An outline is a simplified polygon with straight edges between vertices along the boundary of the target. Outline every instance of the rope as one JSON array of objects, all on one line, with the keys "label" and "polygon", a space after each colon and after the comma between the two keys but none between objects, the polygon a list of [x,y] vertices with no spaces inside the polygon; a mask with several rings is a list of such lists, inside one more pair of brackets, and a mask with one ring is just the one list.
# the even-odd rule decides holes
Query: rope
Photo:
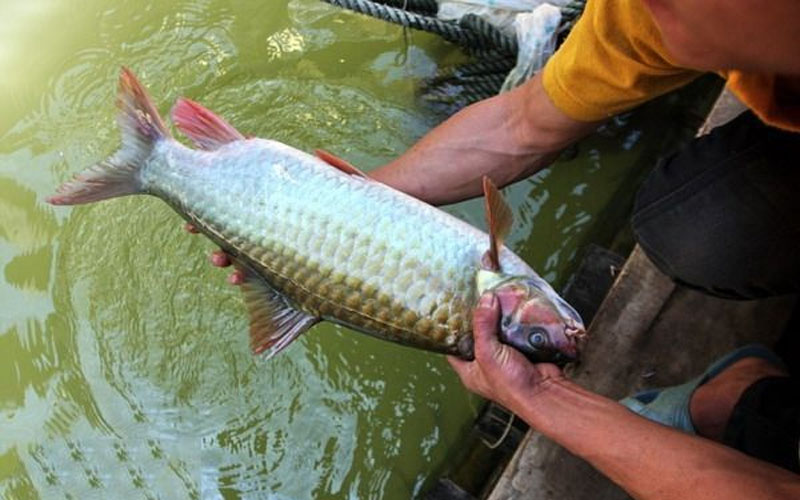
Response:
[{"label": "rope", "polygon": [[482,75],[466,81],[458,78],[433,82],[425,86],[420,97],[427,102],[458,105],[457,107],[462,107],[468,104],[497,95],[505,79],[505,74],[499,74]]},{"label": "rope", "polygon": [[[441,20],[435,17],[438,9],[437,0],[321,0],[330,4],[396,24],[433,33],[461,47],[476,61],[451,68],[444,68],[433,78],[424,84],[421,97],[428,102],[451,106],[451,113],[468,104],[496,95],[500,90],[507,75],[516,64],[516,56],[519,49],[517,38],[506,34],[484,19],[474,14],[467,14],[457,22]],[[561,7],[561,23],[558,30],[558,43],[563,40],[582,14],[586,0],[574,0]]]},{"label": "rope", "polygon": [[[519,49],[516,37],[507,35],[480,16],[469,14],[460,19],[458,23],[440,20],[434,16],[439,6],[435,0],[321,0],[333,5],[400,25],[434,33],[449,41],[467,48],[469,52],[478,57],[486,57],[485,51],[515,56]],[[562,20],[560,31],[565,32],[570,30],[585,8],[585,0],[574,0],[561,8]]]},{"label": "rope", "polygon": [[479,49],[494,45],[499,40],[493,40],[492,33],[485,31],[474,31],[470,29],[466,29],[454,23],[442,21],[436,18],[410,12],[405,10],[366,0],[322,0],[330,4],[404,26],[434,33],[449,41],[465,47]]},{"label": "rope", "polygon": [[483,96],[481,99],[492,96],[497,95],[505,79],[505,75],[496,74],[488,75],[478,80],[468,81],[463,84],[465,95]]},{"label": "rope", "polygon": [[438,86],[445,85],[472,87],[479,91],[486,89],[494,90],[494,94],[501,86],[505,79],[505,73],[492,73],[473,75],[452,75],[448,76],[444,75],[437,76],[428,81],[426,88],[434,88]]},{"label": "rope", "polygon": [[486,441],[482,436],[481,441],[490,449],[496,449],[501,445],[508,435],[512,427],[515,418],[514,414],[509,412],[510,417],[509,418],[503,433],[494,443],[490,443]]},{"label": "rope", "polygon": [[377,0],[377,3],[384,4],[393,7],[399,8],[403,10],[424,14],[430,14],[435,15],[438,10],[438,3],[434,0]]},{"label": "rope", "polygon": [[560,31],[565,32],[571,30],[577,20],[581,15],[585,7],[585,0],[575,0],[565,5],[560,10],[562,18],[560,27]]},{"label": "rope", "polygon": [[446,77],[450,76],[457,77],[465,77],[498,73],[506,74],[516,65],[516,59],[512,58],[494,58],[490,59],[483,59],[457,66],[447,68],[436,77]]},{"label": "rope", "polygon": [[583,11],[585,7],[585,0],[575,0],[567,4],[560,8],[563,17],[567,17],[573,19],[579,16]]},{"label": "rope", "polygon": [[477,33],[490,42],[490,46],[501,52],[514,55],[518,53],[518,46],[516,36],[510,36],[505,34],[493,25],[481,17],[474,14],[467,14],[460,19],[459,24],[462,28],[471,30]]}]

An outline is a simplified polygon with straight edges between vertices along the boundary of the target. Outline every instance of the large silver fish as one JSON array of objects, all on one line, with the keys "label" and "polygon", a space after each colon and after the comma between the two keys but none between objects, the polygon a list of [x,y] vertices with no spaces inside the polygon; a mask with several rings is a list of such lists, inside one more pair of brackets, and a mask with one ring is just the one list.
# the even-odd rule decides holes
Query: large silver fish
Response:
[{"label": "large silver fish", "polygon": [[199,147],[192,150],[172,138],[146,92],[129,70],[122,68],[117,99],[123,146],[112,156],[64,183],[48,201],[56,205],[82,204],[124,195],[147,194],[160,198],[232,256],[244,277],[242,288],[251,318],[251,346],[255,352],[277,353],[321,319],[335,322],[380,338],[468,359],[472,358],[471,311],[481,293],[491,289],[499,296],[502,312],[500,339],[537,361],[562,361],[575,358],[577,338],[585,331],[580,317],[523,260],[501,244],[511,222],[510,213],[496,189],[485,179],[491,237],[445,212],[370,179],[346,162],[326,153],[318,158],[274,141],[246,137],[198,104],[181,98],[172,109],[173,123]]}]

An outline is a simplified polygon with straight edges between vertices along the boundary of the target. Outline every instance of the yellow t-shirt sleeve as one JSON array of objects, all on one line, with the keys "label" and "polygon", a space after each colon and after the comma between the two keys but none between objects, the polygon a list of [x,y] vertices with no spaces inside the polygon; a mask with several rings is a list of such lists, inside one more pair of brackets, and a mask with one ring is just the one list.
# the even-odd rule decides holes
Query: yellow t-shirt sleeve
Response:
[{"label": "yellow t-shirt sleeve", "polygon": [[663,44],[660,33],[649,12],[640,0],[588,0],[584,12],[562,45],[546,64],[542,75],[544,90],[558,108],[572,118],[581,121],[593,121],[605,119],[686,84],[702,73],[682,67],[671,61]]}]

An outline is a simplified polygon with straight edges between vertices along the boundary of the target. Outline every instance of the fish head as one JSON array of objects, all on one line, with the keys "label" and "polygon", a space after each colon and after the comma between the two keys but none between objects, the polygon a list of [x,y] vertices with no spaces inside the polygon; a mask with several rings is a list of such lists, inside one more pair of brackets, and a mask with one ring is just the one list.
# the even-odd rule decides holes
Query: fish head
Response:
[{"label": "fish head", "polygon": [[498,335],[501,341],[517,349],[533,362],[548,362],[562,365],[577,358],[578,350],[578,342],[585,334],[583,323],[577,312],[555,293],[547,283],[537,276],[509,276],[490,271],[480,270],[478,278],[478,293],[493,292],[498,299],[501,310],[501,315]]}]

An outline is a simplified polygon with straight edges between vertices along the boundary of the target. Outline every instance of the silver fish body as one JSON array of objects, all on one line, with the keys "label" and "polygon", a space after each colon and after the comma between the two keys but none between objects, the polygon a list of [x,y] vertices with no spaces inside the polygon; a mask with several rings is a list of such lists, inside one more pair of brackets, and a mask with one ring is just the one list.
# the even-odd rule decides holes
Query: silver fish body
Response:
[{"label": "silver fish body", "polygon": [[[344,173],[316,157],[271,140],[249,139],[228,144],[214,151],[192,150],[173,140],[161,140],[141,171],[142,188],[166,201],[235,258],[241,259],[302,311],[389,340],[446,353],[458,354],[458,341],[471,332],[470,313],[477,300],[475,281],[483,254],[489,246],[489,236],[449,214],[370,179]],[[522,276],[536,276],[531,267],[505,247],[501,253],[505,272]]]},{"label": "silver fish body", "polygon": [[[575,350],[574,336],[584,330],[579,316],[525,262],[500,243],[510,224],[510,211],[490,181],[484,180],[493,235],[489,235],[438,209],[366,177],[346,162],[323,152],[322,159],[274,141],[243,136],[223,120],[196,103],[181,98],[173,109],[173,122],[199,146],[193,150],[172,139],[148,95],[130,71],[122,69],[118,98],[122,146],[116,153],[62,185],[48,201],[56,205],[82,204],[125,195],[150,194],[162,199],[230,254],[245,278],[242,287],[251,318],[251,345],[256,352],[277,353],[317,321],[329,320],[381,338],[434,351],[472,357],[471,313],[481,292],[495,291],[503,308],[501,337],[536,360],[548,360],[557,351],[571,357]],[[485,270],[484,254],[489,255],[489,270]]]}]

